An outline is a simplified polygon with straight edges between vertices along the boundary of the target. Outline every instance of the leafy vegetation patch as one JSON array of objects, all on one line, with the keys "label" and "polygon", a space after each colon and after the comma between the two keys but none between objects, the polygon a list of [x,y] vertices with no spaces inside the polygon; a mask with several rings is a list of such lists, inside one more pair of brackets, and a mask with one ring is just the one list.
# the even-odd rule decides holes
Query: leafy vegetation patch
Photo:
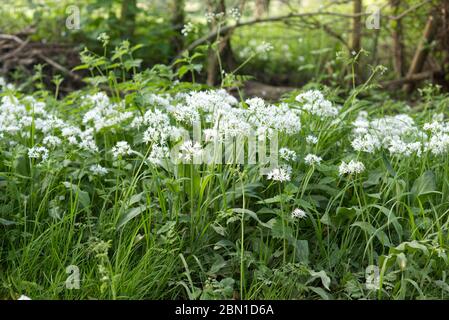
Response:
[{"label": "leafy vegetation patch", "polygon": [[[312,84],[273,103],[257,98],[234,97],[225,90],[240,80],[233,74],[224,74],[221,89],[207,88],[197,83],[178,81],[186,73],[196,74],[194,58],[186,55],[178,61],[178,70],[160,65],[139,73],[139,62],[133,58],[134,49],[126,41],[113,52],[111,59],[84,51],[80,68],[89,72],[88,87],[58,99],[58,80],[55,93],[47,91],[44,86],[28,95],[1,80],[0,127],[0,294],[2,298],[15,299],[24,294],[32,298],[177,299],[362,299],[447,298],[449,293],[447,278],[448,178],[449,124],[446,119],[448,98],[431,85],[422,91],[422,100],[416,109],[388,100],[384,94],[373,91],[372,85],[382,68],[375,68],[366,83],[342,92]],[[273,167],[259,155],[254,163],[247,162],[250,146],[244,143],[245,162],[237,163],[220,156],[212,163],[207,156],[211,144],[231,138],[247,137],[252,135],[269,143],[277,139],[278,163]],[[199,122],[201,126],[200,140],[194,140],[193,136]],[[75,274],[71,270],[79,271],[79,282],[70,282]]]}]

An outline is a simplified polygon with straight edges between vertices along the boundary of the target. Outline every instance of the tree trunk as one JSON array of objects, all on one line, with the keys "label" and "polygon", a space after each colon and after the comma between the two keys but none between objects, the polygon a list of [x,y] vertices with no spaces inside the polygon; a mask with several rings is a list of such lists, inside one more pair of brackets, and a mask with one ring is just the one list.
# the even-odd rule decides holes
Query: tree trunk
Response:
[{"label": "tree trunk", "polygon": [[[351,44],[350,49],[351,47],[351,55],[355,53],[359,53],[361,49],[362,27],[362,19],[361,15],[362,9],[362,0],[353,0],[353,14],[358,16],[353,17],[353,26]],[[356,65],[354,66],[355,80],[356,83],[360,83],[362,81],[360,79],[362,72],[361,73],[360,63],[363,58],[360,54]]]},{"label": "tree trunk", "polygon": [[[235,67],[235,61],[231,46],[230,39],[230,33],[228,33],[219,39],[218,47],[217,49],[220,56],[220,60],[222,63],[222,68],[231,69]],[[217,58],[217,53],[211,49],[208,56],[207,63],[207,79],[206,83],[211,86],[215,85],[217,81],[217,75],[220,71],[219,62]],[[226,14],[226,6],[224,0],[220,0],[215,6],[209,0],[209,7],[212,12],[218,13],[222,12]]]},{"label": "tree trunk", "polygon": [[173,34],[170,41],[172,50],[176,54],[181,51],[184,47],[184,39],[181,33],[181,31],[185,23],[185,0],[170,0],[169,4],[169,8],[171,13],[171,23],[173,30]]},{"label": "tree trunk", "polygon": [[[436,15],[432,14],[428,18],[423,34],[422,38],[417,48],[413,59],[410,67],[407,74],[407,78],[411,78],[415,74],[420,73],[423,69],[426,60],[429,52],[428,44],[432,42],[436,34],[437,26]],[[409,84],[404,87],[404,88],[409,94],[414,88],[413,84]]]},{"label": "tree trunk", "polygon": [[[403,77],[405,73],[404,58],[405,54],[405,50],[403,40],[403,32],[402,19],[399,19],[392,22],[393,24],[393,32],[392,36],[393,40],[393,56],[394,60],[393,63],[397,80]],[[401,0],[390,0],[393,11],[396,17],[399,13],[400,6],[401,4]]]},{"label": "tree trunk", "polygon": [[120,17],[122,29],[122,37],[127,38],[132,38],[134,34],[135,30],[136,18],[137,10],[137,0],[122,0],[121,13],[121,17]]},{"label": "tree trunk", "polygon": [[361,50],[361,46],[362,24],[362,18],[360,14],[362,13],[362,0],[353,0],[353,11],[354,15],[359,15],[355,17],[354,16],[353,22],[352,39],[351,46],[351,50],[357,52],[357,53]]},{"label": "tree trunk", "polygon": [[256,12],[255,14],[256,18],[261,18],[264,14],[269,12],[269,8],[270,0],[256,0],[255,7],[256,5]]}]

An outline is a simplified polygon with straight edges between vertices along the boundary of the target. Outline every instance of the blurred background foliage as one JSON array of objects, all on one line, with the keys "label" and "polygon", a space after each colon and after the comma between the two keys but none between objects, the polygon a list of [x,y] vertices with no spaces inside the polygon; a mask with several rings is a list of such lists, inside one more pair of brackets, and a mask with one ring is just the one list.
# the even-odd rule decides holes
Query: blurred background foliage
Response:
[{"label": "blurred background foliage", "polygon": [[[349,61],[352,54],[358,54],[357,71],[359,83],[370,74],[370,66],[383,65],[389,69],[383,76],[387,89],[408,86],[404,92],[408,95],[422,80],[435,82],[447,87],[448,51],[448,2],[443,0],[211,0],[73,0],[1,0],[5,3],[0,8],[0,33],[15,36],[34,45],[33,50],[44,50],[44,55],[71,69],[80,62],[76,53],[82,51],[84,47],[99,54],[103,52],[102,44],[96,39],[104,32],[109,36],[109,47],[118,47],[123,40],[129,40],[131,45],[140,44],[144,46],[135,53],[135,58],[141,59],[143,67],[151,67],[157,64],[172,64],[185,48],[202,49],[204,54],[195,62],[205,66],[201,69],[197,80],[211,85],[218,84],[216,61],[207,46],[214,43],[220,46],[224,70],[232,70],[244,63],[238,73],[250,76],[258,82],[275,86],[298,87],[312,81],[338,86],[350,84]],[[1,60],[3,74],[18,80],[22,77],[29,77],[31,67],[38,63],[47,64],[40,58],[19,59],[16,54],[11,62]],[[220,24],[221,36],[199,41],[200,46],[190,46],[196,41],[217,30],[218,23],[207,21],[207,12],[225,12],[225,16]],[[73,12],[73,5],[79,12],[79,29],[67,29],[66,22]],[[267,41],[274,48],[245,62],[259,46]],[[377,9],[381,10],[379,28],[370,28],[367,24]],[[0,42],[0,57],[14,50]],[[239,9],[240,19],[232,19],[229,12],[234,9]],[[71,49],[72,55],[61,49],[54,51],[54,47]],[[431,19],[435,21],[426,35],[426,30]],[[183,34],[186,25],[190,25],[189,32]],[[347,58],[342,58],[342,52],[346,52]]]}]

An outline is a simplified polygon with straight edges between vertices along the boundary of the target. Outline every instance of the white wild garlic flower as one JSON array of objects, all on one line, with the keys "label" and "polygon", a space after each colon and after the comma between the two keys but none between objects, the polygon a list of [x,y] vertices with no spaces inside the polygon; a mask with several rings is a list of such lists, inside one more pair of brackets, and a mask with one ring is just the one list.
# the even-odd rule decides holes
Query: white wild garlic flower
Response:
[{"label": "white wild garlic flower", "polygon": [[344,161],[340,164],[339,168],[339,172],[340,176],[348,174],[349,175],[362,173],[365,169],[365,167],[363,163],[358,161],[351,160],[348,164]]},{"label": "white wild garlic flower", "polygon": [[286,182],[291,180],[292,167],[288,166],[283,166],[281,167],[272,169],[267,175],[267,179],[270,180],[282,182]]},{"label": "white wild garlic flower", "polygon": [[319,165],[321,163],[322,159],[322,158],[316,155],[312,154],[307,154],[304,160],[306,164],[312,166]]},{"label": "white wild garlic flower", "polygon": [[133,151],[132,150],[127,141],[119,141],[112,149],[112,151],[113,157],[117,159],[117,158],[126,156],[132,154]]},{"label": "white wild garlic flower", "polygon": [[304,210],[297,208],[296,209],[295,208],[291,214],[292,218],[297,219],[302,219],[306,217],[307,215],[307,214]]}]

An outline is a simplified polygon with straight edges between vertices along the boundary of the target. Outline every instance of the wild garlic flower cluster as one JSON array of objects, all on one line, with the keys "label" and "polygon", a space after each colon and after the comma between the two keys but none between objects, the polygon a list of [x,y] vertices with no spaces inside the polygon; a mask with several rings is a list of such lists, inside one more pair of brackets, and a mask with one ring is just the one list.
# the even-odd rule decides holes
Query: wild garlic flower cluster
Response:
[{"label": "wild garlic flower cluster", "polygon": [[[150,145],[150,153],[149,162],[157,165],[162,163],[169,153],[170,143],[178,142],[182,138],[189,141],[189,131],[197,125],[201,126],[202,140],[208,143],[216,140],[221,142],[227,139],[241,136],[246,137],[252,136],[260,139],[271,138],[274,133],[296,134],[300,132],[301,128],[300,111],[296,109],[292,109],[286,104],[274,105],[266,103],[263,99],[257,98],[248,99],[244,105],[239,104],[238,100],[221,88],[221,90],[195,91],[170,95],[164,94],[160,95],[152,94],[147,97],[148,109],[143,116],[136,112],[127,128],[131,130],[137,130],[143,133],[143,142]],[[190,153],[190,146],[185,144],[181,159],[187,161],[198,155],[197,151]],[[295,154],[288,152],[284,157],[293,158]],[[128,116],[123,121],[129,120]],[[198,146],[204,148],[203,144]]]},{"label": "wild garlic flower cluster", "polygon": [[339,173],[341,176],[346,175],[358,174],[362,173],[365,169],[365,167],[363,163],[359,161],[351,160],[348,164],[344,161],[340,164],[339,169]]},{"label": "wild garlic flower cluster", "polygon": [[16,97],[9,95],[4,95],[0,101],[0,139],[6,139],[12,144],[16,143],[20,140],[30,138],[31,131],[30,129],[33,125],[35,134],[42,134],[44,137],[41,142],[47,149],[53,149],[57,147],[61,147],[64,142],[73,147],[93,152],[97,152],[98,148],[95,142],[93,128],[88,128],[84,130],[60,118],[46,109],[46,105],[42,102],[37,102],[32,96],[26,96],[19,101]]},{"label": "wild garlic flower cluster", "polygon": [[268,60],[270,51],[273,50],[273,46],[271,43],[267,42],[264,41],[260,42],[254,39],[250,39],[252,40],[248,41],[247,45],[239,51],[239,56],[243,59],[247,59],[253,57],[257,55],[258,59],[263,60]]},{"label": "wild garlic flower cluster", "polygon": [[[212,142],[223,142],[230,138],[244,137],[258,139],[257,143],[267,139],[272,141],[276,134],[280,134],[282,143],[291,142],[289,149],[279,144],[280,165],[275,163],[265,178],[272,181],[285,182],[292,180],[294,166],[303,160],[305,164],[312,167],[320,165],[323,160],[319,155],[321,144],[325,144],[327,137],[319,135],[321,142],[314,134],[323,120],[344,126],[351,123],[339,116],[340,111],[317,90],[306,91],[296,97],[297,104],[280,103],[276,105],[256,97],[240,102],[226,91],[216,90],[181,92],[174,94],[145,93],[139,110],[130,103],[127,107],[123,101],[119,102],[101,92],[85,95],[79,104],[80,116],[68,116],[57,107],[49,108],[45,104],[28,95],[18,99],[12,92],[0,92],[0,150],[23,150],[34,163],[52,161],[53,157],[69,155],[80,159],[92,175],[100,177],[108,174],[109,170],[98,163],[107,166],[107,159],[100,158],[104,154],[112,154],[113,158],[128,161],[128,155],[146,155],[145,164],[164,167],[174,149],[181,160],[189,162],[201,157],[203,161]],[[365,153],[374,154],[380,150],[386,150],[392,156],[404,157],[429,155],[444,156],[449,152],[449,124],[442,115],[437,115],[429,122],[420,127],[411,116],[405,114],[371,117],[365,112],[360,112],[352,125],[352,132],[347,137],[353,150],[357,151],[362,162]],[[341,157],[336,157],[339,175],[361,174],[366,166],[360,161],[340,162]],[[201,136],[199,140],[191,139],[192,134],[199,123]],[[344,141],[339,141],[335,144],[346,152]],[[6,85],[0,81],[0,90]]]},{"label": "wild garlic flower cluster", "polygon": [[187,36],[194,31],[195,31],[195,27],[192,22],[188,22],[188,23],[184,25],[181,31],[181,34],[186,37]]},{"label": "wild garlic flower cluster", "polygon": [[306,138],[306,140],[307,144],[314,145],[316,145],[318,142],[318,138],[316,136],[312,135],[308,135]]},{"label": "wild garlic flower cluster", "polygon": [[0,92],[4,90],[4,89],[9,90],[13,90],[15,89],[14,85],[7,83],[6,80],[2,77],[0,77]]},{"label": "wild garlic flower cluster", "polygon": [[267,179],[270,180],[281,182],[287,182],[291,180],[292,168],[289,166],[285,165],[277,168],[272,169],[267,175]]},{"label": "wild garlic flower cluster", "polygon": [[239,20],[241,18],[241,14],[239,9],[235,7],[236,8],[231,8],[228,12],[231,18],[233,18],[235,20]]},{"label": "wild garlic flower cluster", "polygon": [[314,154],[307,154],[304,159],[305,163],[310,166],[313,166],[321,164],[322,158]]},{"label": "wild garlic flower cluster", "polygon": [[91,166],[90,165],[89,171],[94,175],[103,176],[107,174],[108,173],[108,169],[101,166],[102,165],[96,164]]},{"label": "wild garlic flower cluster", "polygon": [[249,122],[263,132],[268,131],[269,133],[273,130],[291,135],[300,132],[301,126],[300,114],[298,110],[291,109],[286,103],[282,103],[278,106],[270,105],[266,104],[264,100],[260,98],[253,98],[245,101],[249,105],[248,110]]},{"label": "wild garlic flower cluster", "polygon": [[287,148],[282,148],[280,149],[279,150],[279,154],[280,158],[288,162],[295,161],[296,161],[297,157],[297,156],[296,152]]},{"label": "wild garlic flower cluster", "polygon": [[127,141],[119,141],[112,149],[112,153],[114,158],[124,157],[132,154],[134,152],[133,151]]},{"label": "wild garlic flower cluster", "polygon": [[0,107],[0,137],[3,137],[8,134],[10,135],[21,134],[21,135],[25,134],[24,129],[30,126],[32,121],[32,117],[31,114],[23,104],[19,103],[18,99],[12,96],[3,96],[1,100]]},{"label": "wild garlic flower cluster", "polygon": [[[249,135],[255,132],[259,135],[271,133],[275,131],[291,134],[298,133],[301,128],[300,114],[298,110],[289,109],[288,104],[272,105],[259,98],[247,99],[248,108],[242,108],[238,103],[237,99],[230,95],[223,89],[178,94],[173,97],[161,96],[153,96],[151,100],[155,110],[149,110],[143,118],[136,117],[132,122],[132,127],[137,128],[143,125],[150,127],[150,131],[146,134],[145,142],[165,140],[177,127],[183,129],[192,125],[199,120],[202,124],[210,127],[202,128],[209,138],[218,135],[221,140],[226,136],[234,137],[240,135]],[[176,125],[171,125],[173,119]]]},{"label": "wild garlic flower cluster", "polygon": [[195,157],[200,157],[202,154],[202,150],[201,145],[197,142],[194,143],[190,140],[188,140],[183,143],[180,148],[181,152],[180,157],[186,161],[190,161]]},{"label": "wild garlic flower cluster", "polygon": [[[206,22],[211,23],[216,20],[217,21],[221,21],[225,16],[225,12],[216,12],[218,13],[210,12],[211,11],[205,13]],[[230,13],[231,15],[231,10]]]},{"label": "wild garlic flower cluster", "polygon": [[227,17],[230,17],[231,19],[238,20],[241,18],[241,13],[239,9],[240,8],[235,7],[230,9],[227,12],[227,16],[225,12],[219,12],[215,13],[210,11],[205,13],[205,17],[207,22],[210,23],[217,21],[217,22],[222,21]]},{"label": "wild garlic flower cluster", "polygon": [[89,95],[84,98],[83,106],[89,105],[92,108],[84,114],[83,120],[83,124],[93,128],[96,132],[100,132],[103,128],[107,128],[121,124],[133,117],[133,113],[125,110],[123,102],[119,103],[111,103],[108,96],[104,92],[100,92],[93,95]]},{"label": "wild garlic flower cluster", "polygon": [[323,94],[317,90],[310,90],[300,94],[296,97],[296,101],[299,102],[301,110],[302,110],[312,115],[317,116],[322,119],[331,118],[336,118],[339,113],[339,107],[333,106],[332,102],[324,98]]},{"label": "wild garlic flower cluster", "polygon": [[28,149],[28,157],[31,159],[36,159],[44,161],[47,160],[49,153],[48,149],[44,147],[33,147]]},{"label": "wild garlic flower cluster", "polygon": [[443,122],[443,118],[439,115],[432,121],[434,122],[424,124],[423,129],[430,132],[431,135],[429,140],[425,144],[426,149],[436,156],[441,155],[447,154],[449,151],[449,122]]},{"label": "wild garlic flower cluster", "polygon": [[409,157],[413,155],[420,157],[425,152],[429,152],[436,156],[444,154],[449,151],[449,124],[443,121],[441,116],[435,118],[433,122],[424,124],[423,129],[420,129],[409,115],[402,114],[391,116],[387,116],[370,120],[366,112],[360,112],[357,118],[353,123],[353,135],[351,144],[354,150],[369,153],[374,153],[383,148],[393,156]]},{"label": "wild garlic flower cluster", "polygon": [[307,215],[307,214],[304,210],[297,208],[293,210],[291,214],[292,218],[297,219],[302,219],[306,217]]}]

